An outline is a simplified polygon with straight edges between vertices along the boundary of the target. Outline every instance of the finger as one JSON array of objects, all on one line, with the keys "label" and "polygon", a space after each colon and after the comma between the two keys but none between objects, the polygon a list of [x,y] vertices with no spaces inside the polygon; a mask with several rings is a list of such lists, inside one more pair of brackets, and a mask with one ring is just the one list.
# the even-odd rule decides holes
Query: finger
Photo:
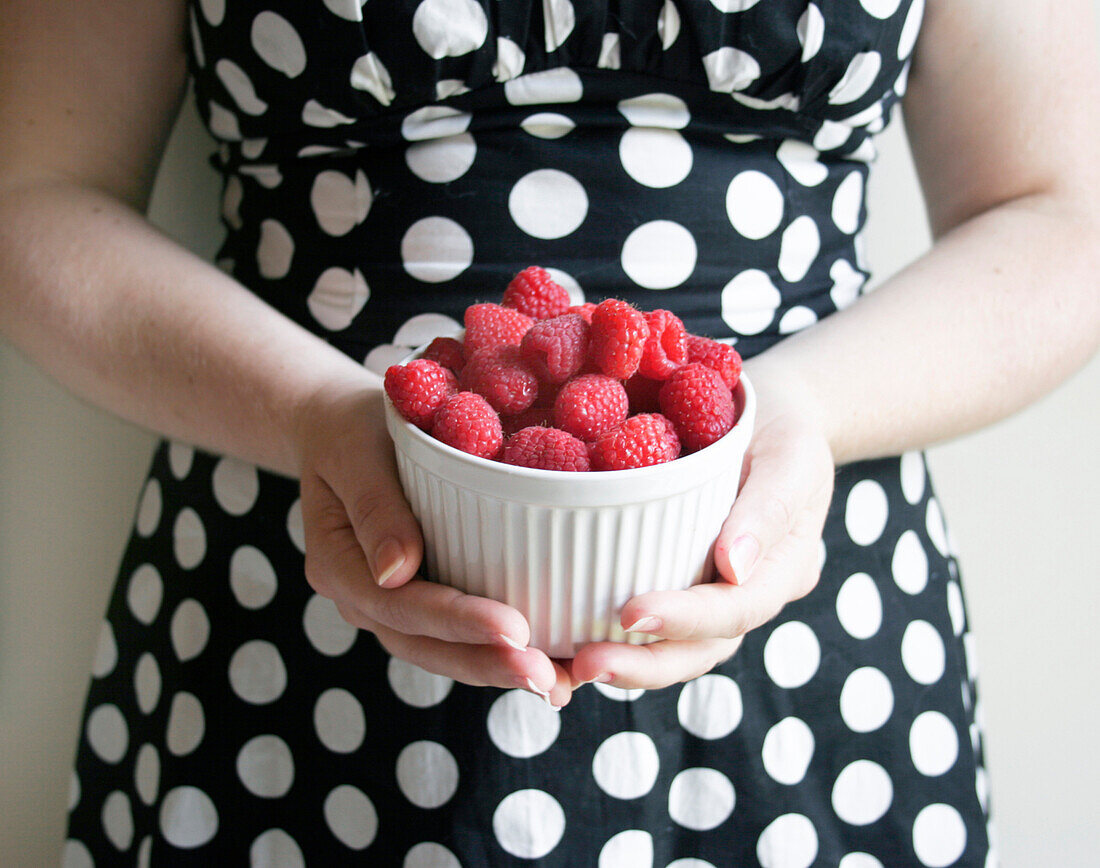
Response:
[{"label": "finger", "polygon": [[579,650],[571,665],[571,674],[580,682],[596,681],[627,689],[656,689],[695,678],[709,671],[732,655],[740,645],[741,638],[687,641],[661,641],[646,645],[629,645],[621,643],[594,643]]}]

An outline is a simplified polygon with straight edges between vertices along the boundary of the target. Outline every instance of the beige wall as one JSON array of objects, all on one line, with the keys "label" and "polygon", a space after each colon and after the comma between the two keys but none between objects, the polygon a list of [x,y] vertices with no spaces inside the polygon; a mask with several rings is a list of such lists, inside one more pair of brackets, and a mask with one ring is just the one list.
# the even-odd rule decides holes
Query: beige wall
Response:
[{"label": "beige wall", "polygon": [[[931,460],[970,594],[970,614],[978,636],[995,810],[1005,868],[1093,866],[1100,848],[1094,781],[1100,768],[1100,743],[1093,732],[1100,710],[1093,670],[1093,613],[1100,611],[1100,359],[1040,404],[997,427],[932,451]],[[67,800],[70,762],[91,651],[152,443],[151,437],[75,401],[46,380],[8,348],[0,345],[0,866],[33,866],[55,864]],[[869,250],[880,279],[921,252],[928,238],[904,141],[897,125],[883,136],[881,165],[870,190],[873,219]],[[214,200],[215,182],[204,160],[209,147],[189,114],[176,135],[158,187],[154,218],[195,249],[210,256],[219,238],[202,232],[196,217]]]}]

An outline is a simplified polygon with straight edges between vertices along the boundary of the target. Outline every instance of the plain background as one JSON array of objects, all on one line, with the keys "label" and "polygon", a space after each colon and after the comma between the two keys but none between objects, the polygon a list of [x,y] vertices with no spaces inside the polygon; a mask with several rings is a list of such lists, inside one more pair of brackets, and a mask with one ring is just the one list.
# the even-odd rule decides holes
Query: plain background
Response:
[{"label": "plain background", "polygon": [[[1094,866],[1100,847],[1096,782],[1100,758],[1094,727],[1099,718],[1093,618],[1100,604],[1100,361],[1096,360],[1039,404],[989,429],[930,451],[933,474],[962,569],[980,661],[980,712],[986,723],[996,830],[1004,868]],[[6,345],[0,345],[0,866],[43,866],[57,864],[70,784],[70,767],[89,666],[107,597],[129,528],[153,440],[148,434],[84,405],[47,380]],[[930,240],[901,125],[896,122],[880,138],[881,155],[870,185],[868,251],[878,281],[924,251]],[[221,237],[210,217],[217,209],[217,182],[206,161],[212,146],[187,106],[160,175],[153,208],[154,220],[194,250],[211,257]],[[1056,284],[1035,289],[1057,294]]]}]

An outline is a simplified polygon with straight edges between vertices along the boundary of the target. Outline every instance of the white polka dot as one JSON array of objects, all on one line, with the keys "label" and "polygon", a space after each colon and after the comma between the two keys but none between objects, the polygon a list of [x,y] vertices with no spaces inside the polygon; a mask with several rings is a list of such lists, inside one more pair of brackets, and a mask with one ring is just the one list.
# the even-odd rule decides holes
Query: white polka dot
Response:
[{"label": "white polka dot", "polygon": [[880,728],[889,718],[892,712],[894,703],[893,690],[888,679],[879,669],[868,666],[854,670],[845,681],[839,700],[841,716],[848,728],[859,733],[870,732]]},{"label": "white polka dot", "polygon": [[656,747],[650,737],[644,733],[627,731],[617,733],[604,740],[596,751],[592,764],[592,773],[599,787],[610,796],[621,799],[639,798],[651,790],[656,780],[659,769],[659,760]]},{"label": "white polka dot", "polygon": [[593,687],[606,698],[616,701],[629,702],[635,701],[647,692],[643,689],[633,689],[619,688],[609,684],[593,683]]},{"label": "white polka dot", "polygon": [[800,109],[800,97],[795,94],[788,92],[769,99],[759,98],[735,91],[731,95],[734,101],[755,110],[770,111],[779,109],[796,112]]},{"label": "white polka dot", "polygon": [[62,854],[62,868],[95,868],[95,864],[90,852],[83,843],[75,839],[69,839],[65,842]]},{"label": "white polka dot", "polygon": [[412,24],[414,36],[421,47],[429,56],[435,59],[465,55],[479,48],[484,42],[488,33],[488,21],[482,6],[472,0],[423,0],[414,12]]},{"label": "white polka dot", "polygon": [[362,791],[351,785],[340,785],[333,789],[326,798],[323,807],[323,811],[327,825],[338,840],[350,849],[361,850],[373,842],[378,830],[378,817],[374,805]]},{"label": "white polka dot", "polygon": [[850,234],[855,233],[859,225],[859,220],[862,203],[864,182],[862,174],[858,171],[852,171],[839,185],[834,195],[831,212],[832,218],[836,226],[843,232]]},{"label": "white polka dot", "polygon": [[902,661],[906,670],[913,679],[919,683],[928,685],[936,682],[943,676],[945,667],[945,650],[942,638],[934,626],[926,621],[918,620],[910,623],[903,635],[901,646]]},{"label": "white polka dot", "polygon": [[408,744],[398,755],[396,766],[396,780],[401,791],[410,802],[420,808],[429,809],[437,808],[450,800],[457,789],[459,778],[458,765],[450,751],[438,742],[423,740]]},{"label": "white polka dot", "polygon": [[789,282],[794,283],[804,278],[820,249],[820,238],[817,225],[811,217],[803,215],[796,219],[783,231],[778,266],[781,275]]},{"label": "white polka dot", "polygon": [[845,523],[849,537],[859,545],[870,545],[879,539],[886,525],[888,514],[888,502],[885,492],[879,483],[871,479],[864,479],[853,485],[846,502]]},{"label": "white polka dot", "polygon": [[597,67],[603,69],[619,69],[621,66],[621,44],[619,34],[613,32],[611,33],[605,33],[601,41],[601,48],[597,62]]},{"label": "white polka dot", "polygon": [[867,13],[879,19],[885,20],[894,14],[899,6],[900,0],[860,0],[860,5],[865,9]]},{"label": "white polka dot", "polygon": [[296,841],[282,829],[275,828],[265,831],[254,840],[249,850],[250,864],[256,868],[305,868],[305,860],[301,850]]},{"label": "white polka dot", "polygon": [[315,594],[306,605],[303,616],[303,626],[307,637],[315,649],[326,656],[338,656],[344,654],[352,647],[358,634],[357,629],[344,620],[332,600]]},{"label": "white polka dot", "polygon": [[945,715],[937,711],[927,711],[917,716],[910,729],[909,744],[914,765],[923,775],[938,776],[950,770],[955,763],[958,755],[958,735],[955,727]]},{"label": "white polka dot", "polygon": [[961,636],[964,632],[966,627],[965,612],[965,607],[960,585],[957,581],[949,581],[946,588],[947,604],[954,635]]},{"label": "white polka dot", "polygon": [[210,623],[205,611],[197,601],[189,598],[180,603],[173,615],[170,627],[170,634],[173,647],[177,656],[182,663],[198,656],[206,646],[210,631]]},{"label": "white polka dot", "polygon": [[293,543],[300,553],[304,554],[305,549],[304,530],[300,498],[296,498],[289,509],[287,516],[287,529],[288,535]]},{"label": "white polka dot", "polygon": [[575,25],[575,13],[574,8],[570,0],[543,0],[542,5],[544,24],[544,31],[545,49],[548,54],[555,51],[561,46],[572,32]]},{"label": "white polka dot", "polygon": [[256,466],[231,457],[222,457],[212,473],[213,492],[216,500],[223,510],[232,515],[238,516],[246,513],[255,505],[259,492],[259,479]]},{"label": "white polka dot", "polygon": [[209,110],[209,117],[208,126],[211,132],[216,138],[226,141],[240,141],[242,137],[239,127],[239,123],[235,115],[215,101],[208,102]]},{"label": "white polka dot", "polygon": [[180,786],[171,790],[166,794],[160,810],[160,826],[165,839],[174,846],[187,849],[199,847],[209,842],[216,834],[218,827],[218,814],[213,801],[201,790],[192,786]]},{"label": "white polka dot", "polygon": [[799,783],[804,777],[814,752],[815,741],[811,731],[804,721],[795,717],[787,717],[770,728],[764,740],[762,750],[762,758],[765,769],[772,778],[781,784],[792,785]]},{"label": "white polka dot", "polygon": [[326,107],[314,99],[310,99],[304,104],[301,119],[306,125],[319,128],[332,128],[344,124],[354,123],[355,119],[336,110]]},{"label": "white polka dot", "polygon": [[148,743],[142,745],[137,753],[134,774],[135,791],[145,805],[152,805],[155,800],[159,788],[160,768],[160,757],[155,747]]},{"label": "white polka dot", "polygon": [[648,832],[634,829],[621,832],[609,839],[601,849],[598,860],[598,868],[651,868],[653,861],[653,838]]},{"label": "white polka dot", "polygon": [[186,692],[178,692],[173,697],[169,712],[165,742],[169,751],[176,756],[183,756],[195,750],[201,742],[205,733],[205,717],[201,703],[193,694]]},{"label": "white polka dot", "polygon": [[866,825],[874,822],[883,816],[889,808],[893,797],[892,782],[887,772],[878,764],[868,760],[857,760],[844,768],[837,777],[832,792],[832,804],[835,812],[842,821],[854,825]]},{"label": "white polka dot", "polygon": [[127,591],[127,603],[130,610],[136,619],[147,625],[152,623],[158,613],[163,597],[163,582],[157,569],[152,564],[142,564],[133,572]]},{"label": "white polka dot", "polygon": [[431,105],[413,111],[404,118],[401,128],[402,135],[407,141],[418,142],[452,138],[462,135],[467,131],[472,118],[470,114],[448,106]]},{"label": "white polka dot", "polygon": [[71,812],[76,807],[80,800],[81,794],[81,790],[80,779],[75,770],[70,768],[70,775],[67,806],[67,810]]},{"label": "white polka dot", "polygon": [[402,702],[417,708],[427,708],[441,703],[453,689],[454,681],[448,677],[431,673],[406,661],[395,657],[390,659],[387,670],[387,678],[392,690]]},{"label": "white polka dot", "polygon": [[401,243],[401,255],[405,271],[418,280],[429,283],[442,283],[455,278],[469,267],[473,260],[473,243],[469,234],[457,223],[447,217],[433,216],[418,220],[406,232]]},{"label": "white polka dot", "polygon": [[757,4],[761,0],[710,0],[713,6],[723,13],[732,13],[744,11],[751,8]]},{"label": "white polka dot", "polygon": [[733,785],[725,775],[716,769],[698,767],[686,769],[677,774],[669,786],[669,813],[672,820],[680,825],[693,830],[704,831],[715,828],[726,820],[733,811],[736,799]]},{"label": "white polka dot", "polygon": [[553,239],[565,237],[573,232],[583,223],[588,211],[588,197],[583,186],[571,175],[555,169],[540,169],[529,173],[517,181],[510,193],[508,203],[510,214],[517,226],[529,235],[542,239]]},{"label": "white polka dot", "polygon": [[944,868],[955,863],[962,855],[966,846],[967,834],[965,825],[958,811],[952,806],[937,802],[924,808],[918,813],[913,826],[913,843],[916,854],[921,863],[929,868]]},{"label": "white polka dot", "polygon": [[575,128],[575,123],[567,117],[558,113],[546,112],[531,115],[521,122],[521,128],[529,134],[542,139],[556,139],[564,137]]},{"label": "white polka dot", "polygon": [[181,480],[187,476],[191,469],[195,452],[194,448],[187,444],[176,442],[170,442],[168,449],[168,460],[170,469],[174,477]]},{"label": "white polka dot", "polygon": [[791,334],[810,327],[817,322],[817,314],[810,308],[800,305],[791,308],[783,315],[778,324],[778,330],[780,334]]},{"label": "white polka dot", "polygon": [[839,259],[830,267],[830,277],[833,281],[833,285],[830,291],[830,297],[838,310],[842,310],[854,303],[858,297],[860,289],[864,281],[864,275],[853,267],[847,260]]},{"label": "white polka dot", "polygon": [[101,820],[106,836],[116,849],[123,851],[128,850],[132,844],[134,833],[134,821],[129,797],[125,793],[116,790],[110,793],[105,799],[101,813]]},{"label": "white polka dot", "polygon": [[860,852],[846,854],[839,862],[837,868],[883,868],[882,863],[874,857],[866,853]]},{"label": "white polka dot", "polygon": [[206,532],[199,516],[191,507],[184,507],[178,515],[173,527],[173,542],[175,555],[178,563],[185,569],[193,569],[204,559],[206,552]]},{"label": "white polka dot", "polygon": [[900,589],[910,594],[920,593],[927,585],[929,576],[928,559],[920,540],[916,533],[911,529],[906,531],[900,536],[892,557],[891,567],[894,580]]},{"label": "white polka dot", "polygon": [[845,581],[837,595],[836,608],[838,617],[844,629],[854,638],[865,639],[874,635],[881,626],[882,616],[882,604],[881,597],[872,578],[867,573],[857,573],[852,575]]},{"label": "white polka dot", "polygon": [[730,46],[725,46],[703,56],[702,60],[708,80],[710,90],[723,93],[730,93],[744,90],[760,77],[761,71],[759,64],[753,56],[743,50]]},{"label": "white polka dot", "polygon": [[339,267],[330,267],[321,273],[307,299],[307,305],[311,314],[316,321],[329,330],[336,331],[348,328],[365,305],[370,296],[370,289],[364,277],[358,268],[351,272]]},{"label": "white polka dot", "polygon": [[219,26],[224,18],[225,10],[226,0],[199,0],[199,5],[203,13],[204,18],[213,26]]},{"label": "white polka dot", "polygon": [[113,704],[103,704],[94,709],[89,716],[86,725],[86,735],[88,742],[98,757],[106,763],[118,763],[126,753],[129,741],[129,733],[125,719],[117,706]]},{"label": "white polka dot", "polygon": [[498,36],[496,40],[497,54],[492,69],[494,79],[499,82],[503,82],[513,79],[522,74],[526,59],[525,53],[519,45],[511,39]]},{"label": "white polka dot", "polygon": [[141,497],[135,523],[136,529],[139,535],[148,537],[155,531],[160,522],[162,511],[162,494],[159,482],[151,477],[146,483]]},{"label": "white polka dot", "polygon": [[666,868],[716,868],[713,864],[704,860],[687,857],[689,858],[678,859],[666,866]]},{"label": "white polka dot", "polygon": [[692,167],[693,151],[680,133],[674,130],[632,127],[623,134],[620,141],[619,154],[623,167],[632,178],[639,183],[652,188],[666,188],[676,185],[686,178]]},{"label": "white polka dot", "polygon": [[696,243],[690,232],[680,224],[666,220],[656,220],[641,225],[630,233],[624,243],[622,251],[622,266],[628,277],[640,286],[650,289],[667,289],[681,285],[690,277],[695,268],[697,257]]},{"label": "white polka dot", "polygon": [[818,852],[818,837],[813,823],[805,815],[789,813],[778,817],[764,829],[757,843],[757,858],[762,868],[808,868],[814,861]]},{"label": "white polka dot", "polygon": [[771,324],[781,300],[781,295],[766,272],[756,269],[749,269],[737,275],[723,288],[721,298],[723,319],[729,327],[739,334],[748,335],[760,333]]},{"label": "white polka dot", "polygon": [[243,700],[252,704],[264,704],[272,702],[279,698],[285,689],[287,681],[286,669],[277,647],[266,640],[252,640],[239,647],[230,660],[228,674],[229,680],[235,694]]},{"label": "white polka dot", "polygon": [[266,555],[258,549],[249,545],[243,545],[235,551],[230,560],[229,571],[230,586],[239,604],[247,609],[258,609],[267,605],[273,598],[277,589],[277,579],[274,569]]},{"label": "white polka dot", "polygon": [[342,172],[327,170],[317,174],[311,189],[310,200],[313,213],[320,227],[328,234],[336,237],[343,236],[365,220],[373,203],[373,193],[366,175],[358,170],[354,179]]},{"label": "white polka dot", "polygon": [[820,658],[820,647],[817,637],[808,625],[799,621],[791,621],[778,626],[768,639],[764,649],[764,664],[769,676],[777,686],[790,689],[800,687],[809,681],[817,671]]},{"label": "white polka dot", "polygon": [[245,788],[254,795],[264,798],[280,798],[288,792],[294,780],[294,762],[289,748],[284,740],[274,735],[260,735],[249,740],[241,749],[237,756],[236,765],[237,774]]},{"label": "white polka dot", "polygon": [[423,842],[413,846],[408,852],[402,864],[402,868],[462,868],[461,864],[455,855],[444,846],[434,842]]},{"label": "white polka dot", "polygon": [[436,82],[436,100],[443,101],[453,96],[469,93],[469,89],[463,81],[458,79],[442,79]]},{"label": "white polka dot", "polygon": [[215,73],[240,109],[247,114],[255,116],[262,114],[266,111],[268,104],[257,96],[250,78],[242,68],[232,61],[226,58],[221,58],[215,65]]},{"label": "white polka dot", "polygon": [[363,21],[361,7],[365,4],[366,0],[323,0],[324,5],[333,13],[340,17],[350,21]]},{"label": "white polka dot", "polygon": [[547,267],[546,270],[555,282],[556,282],[566,290],[569,296],[570,304],[579,306],[585,303],[585,296],[583,290],[575,278],[566,272],[556,268],[551,267]]},{"label": "white polka dot", "polygon": [[681,21],[679,13],[673,0],[665,0],[660,13],[657,24],[659,37],[660,36],[663,50],[669,49],[675,42],[679,35],[681,27]]},{"label": "white polka dot", "polygon": [[909,9],[899,39],[897,54],[897,58],[902,61],[911,54],[919,32],[925,5],[924,0],[914,0]]},{"label": "white polka dot", "polygon": [[865,94],[874,82],[881,68],[881,55],[875,51],[856,53],[852,58],[842,78],[829,93],[829,104],[848,104],[857,100]]},{"label": "white polka dot", "polygon": [[375,52],[369,52],[357,59],[352,68],[350,75],[350,83],[353,88],[367,92],[378,102],[384,106],[389,106],[397,94],[392,85],[392,79],[387,69]]},{"label": "white polka dot", "polygon": [[257,249],[257,264],[261,276],[268,279],[278,279],[286,276],[290,268],[294,252],[294,242],[286,228],[278,221],[271,219],[264,219],[260,226],[260,238]]},{"label": "white polka dot", "polygon": [[508,103],[515,106],[525,105],[567,103],[578,102],[583,94],[583,85],[577,73],[565,67],[561,67],[520,76],[504,84],[505,97]]},{"label": "white polka dot", "polygon": [[685,102],[680,98],[667,93],[654,92],[622,100],[617,105],[618,110],[632,126],[679,130],[687,126],[690,121],[690,112]]},{"label": "white polka dot", "polygon": [[463,327],[459,322],[447,315],[429,312],[415,315],[403,323],[398,329],[393,338],[394,344],[412,349],[428,343],[437,336],[459,337]]},{"label": "white polka dot", "polygon": [[549,793],[536,789],[524,789],[509,794],[498,805],[493,814],[493,830],[498,842],[505,851],[514,856],[532,859],[543,857],[556,847],[565,832],[565,815],[560,805]]},{"label": "white polka dot", "polygon": [[978,799],[983,812],[989,813],[989,779],[987,771],[982,767],[978,765],[975,775],[975,788]]},{"label": "white polka dot", "polygon": [[686,683],[681,690],[677,705],[678,720],[684,729],[698,738],[710,740],[723,738],[731,733],[741,722],[743,711],[742,696],[738,684],[727,676],[719,674],[706,674]]},{"label": "white polka dot", "polygon": [[950,552],[947,539],[947,531],[940,505],[936,497],[931,497],[926,508],[926,530],[937,551],[946,558]]},{"label": "white polka dot", "polygon": [[926,476],[922,454],[918,452],[907,452],[900,457],[900,476],[902,491],[907,502],[914,505],[918,503],[923,495],[926,481]]},{"label": "white polka dot", "polygon": [[269,66],[283,73],[290,78],[295,78],[305,70],[307,60],[305,48],[299,35],[292,25],[282,16],[270,11],[263,11],[258,14],[253,22],[251,30],[251,43],[258,56]]},{"label": "white polka dot", "polygon": [[477,153],[476,143],[472,135],[466,132],[451,136],[417,142],[407,148],[405,154],[406,162],[412,172],[418,177],[430,183],[445,183],[453,181],[464,175],[473,164]]},{"label": "white polka dot", "polygon": [[828,168],[818,160],[819,153],[816,149],[805,143],[794,139],[787,139],[780,143],[775,156],[795,181],[804,186],[811,187],[819,185],[828,177]]},{"label": "white polka dot", "polygon": [[320,695],[314,707],[313,722],[319,739],[328,750],[338,753],[350,753],[356,751],[364,741],[366,726],[365,717],[362,705],[353,694],[343,688],[330,688]]},{"label": "white polka dot", "polygon": [[799,19],[796,29],[796,33],[802,48],[801,61],[805,62],[816,56],[823,42],[825,23],[821,12],[816,4],[810,3]]},{"label": "white polka dot", "polygon": [[517,758],[526,758],[538,755],[548,749],[558,737],[561,726],[561,716],[538,697],[525,690],[513,690],[502,694],[493,703],[487,715],[487,730],[494,744],[504,753]]},{"label": "white polka dot", "polygon": [[742,171],[733,178],[727,190],[725,204],[728,217],[734,229],[746,238],[757,240],[768,236],[778,228],[783,217],[784,199],[778,186],[767,174],[754,170]]},{"label": "white polka dot", "polygon": [[104,620],[101,624],[96,647],[91,667],[91,674],[96,678],[102,678],[111,672],[117,663],[118,652],[113,630],[109,622]]},{"label": "white polka dot", "polygon": [[139,709],[145,714],[151,713],[159,700],[162,682],[160,670],[152,654],[146,652],[141,655],[135,668],[134,679],[135,694]]}]

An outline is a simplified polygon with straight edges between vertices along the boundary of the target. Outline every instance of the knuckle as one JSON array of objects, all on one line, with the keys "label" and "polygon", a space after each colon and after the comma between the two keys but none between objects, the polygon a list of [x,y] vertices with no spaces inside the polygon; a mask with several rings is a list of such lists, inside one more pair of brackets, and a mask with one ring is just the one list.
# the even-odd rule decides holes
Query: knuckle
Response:
[{"label": "knuckle", "polygon": [[794,513],[787,498],[775,492],[771,492],[764,496],[757,509],[757,513],[767,528],[767,537],[784,537],[794,523]]}]

